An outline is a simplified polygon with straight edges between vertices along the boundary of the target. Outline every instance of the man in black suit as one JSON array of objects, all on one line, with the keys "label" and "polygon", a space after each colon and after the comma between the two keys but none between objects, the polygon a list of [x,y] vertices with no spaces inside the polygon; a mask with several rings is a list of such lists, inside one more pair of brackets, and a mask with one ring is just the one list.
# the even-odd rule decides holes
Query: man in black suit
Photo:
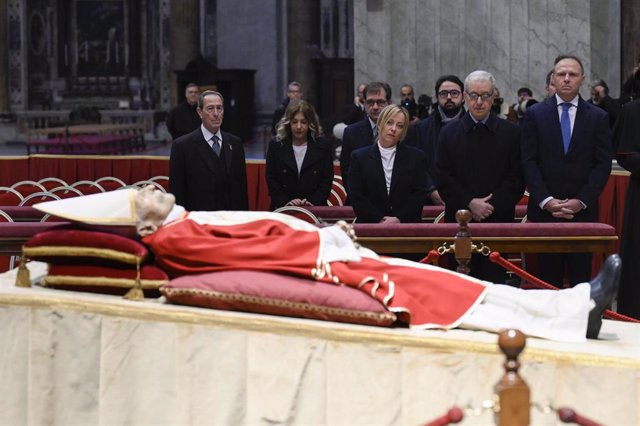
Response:
[{"label": "man in black suit", "polygon": [[[560,55],[554,62],[552,81],[557,93],[530,107],[523,121],[521,145],[524,177],[530,194],[527,212],[528,219],[535,222],[598,222],[598,198],[610,175],[612,158],[611,135],[608,118],[605,111],[583,100],[578,93],[585,77],[583,67],[579,58],[569,55]],[[589,279],[591,274],[591,253],[571,253],[567,254],[540,254],[540,278],[556,285],[562,285],[566,267],[570,286]]]},{"label": "man in black suit", "polygon": [[[515,214],[515,206],[525,192],[520,160],[520,134],[518,126],[500,118],[491,111],[496,94],[494,76],[488,72],[479,70],[471,73],[466,77],[464,84],[464,100],[469,111],[459,119],[453,121],[441,130],[436,155],[434,179],[445,205],[445,221],[455,223],[455,213],[461,209],[471,210],[473,222],[512,222]],[[471,261],[472,275],[485,280],[498,280],[505,282],[505,270],[476,254]]]},{"label": "man in black suit", "polygon": [[377,138],[376,122],[382,109],[390,103],[391,94],[391,90],[388,84],[380,82],[374,82],[367,84],[363,92],[365,109],[367,115],[364,119],[346,127],[344,131],[340,156],[340,165],[342,178],[348,193],[349,190],[348,181],[348,175],[350,163],[351,153],[358,148],[373,144]]},{"label": "man in black suit", "polygon": [[166,124],[168,130],[174,140],[199,128],[201,121],[197,112],[197,104],[199,93],[199,88],[197,84],[193,83],[188,83],[185,89],[185,101],[181,103],[169,112]]},{"label": "man in black suit", "polygon": [[[453,122],[463,116],[465,113],[463,106],[464,102],[462,81],[456,75],[444,75],[437,79],[435,86],[435,92],[437,99],[437,107],[433,114],[422,120],[416,125],[417,135],[417,147],[421,149],[425,154],[428,174],[432,176],[434,172],[436,153],[441,129],[446,125]],[[433,205],[445,205],[436,188],[430,195],[430,200]]]},{"label": "man in black suit", "polygon": [[174,194],[177,202],[189,211],[220,210],[248,210],[247,182],[245,158],[242,142],[238,137],[220,130],[224,114],[224,99],[220,93],[213,91],[206,91],[199,95],[197,111],[202,121],[201,126],[192,132],[179,138],[173,143],[170,156],[170,192]]}]

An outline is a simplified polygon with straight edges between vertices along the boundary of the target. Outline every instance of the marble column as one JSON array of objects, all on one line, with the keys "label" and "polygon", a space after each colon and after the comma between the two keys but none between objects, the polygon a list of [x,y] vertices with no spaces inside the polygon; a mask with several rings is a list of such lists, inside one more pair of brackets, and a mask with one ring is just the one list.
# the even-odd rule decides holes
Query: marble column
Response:
[{"label": "marble column", "polygon": [[[196,58],[200,53],[199,5],[197,0],[172,0],[170,4],[170,12],[171,38],[170,42],[171,56],[171,68],[174,70],[181,70],[185,68],[188,63]],[[172,85],[172,104],[176,104],[177,94],[175,85]]]},{"label": "marble column", "polygon": [[[354,0],[355,44],[355,81],[383,80],[391,84],[396,102],[399,98],[399,88],[405,82],[414,84],[417,94],[425,93],[433,96],[435,80],[442,74],[456,73],[462,80],[472,70],[484,69],[494,74],[506,103],[514,103],[518,87],[529,86],[537,99],[542,97],[546,74],[553,67],[553,60],[559,53],[572,53],[583,59],[587,81],[595,77],[611,80],[620,67],[614,52],[620,45],[619,0],[604,2],[596,0]],[[588,97],[588,86],[584,84],[581,95]]]},{"label": "marble column", "polygon": [[[9,111],[9,99],[8,80],[7,77],[0,79],[0,114],[5,113]],[[7,13],[6,11],[7,7],[6,0],[0,0],[0,28],[7,29]],[[7,52],[8,48],[7,31],[0,31],[0,52]],[[8,68],[7,56],[4,54],[0,54],[0,68],[4,74]]]},{"label": "marble column", "polygon": [[[305,99],[316,105],[316,67],[312,57],[320,48],[319,6],[317,0],[296,0],[287,2],[287,41],[288,49],[287,64],[288,81],[296,80],[302,84]],[[287,93],[283,91],[283,96]]]}]

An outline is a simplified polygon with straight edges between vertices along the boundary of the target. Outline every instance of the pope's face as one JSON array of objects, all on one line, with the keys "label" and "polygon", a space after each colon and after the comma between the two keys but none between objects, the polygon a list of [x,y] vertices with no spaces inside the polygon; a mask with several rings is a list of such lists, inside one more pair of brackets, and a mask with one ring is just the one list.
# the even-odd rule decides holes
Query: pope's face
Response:
[{"label": "pope's face", "polygon": [[136,225],[136,229],[141,236],[145,236],[154,232],[163,222],[169,214],[175,204],[175,197],[171,194],[157,190],[152,186],[147,186],[135,194]]}]

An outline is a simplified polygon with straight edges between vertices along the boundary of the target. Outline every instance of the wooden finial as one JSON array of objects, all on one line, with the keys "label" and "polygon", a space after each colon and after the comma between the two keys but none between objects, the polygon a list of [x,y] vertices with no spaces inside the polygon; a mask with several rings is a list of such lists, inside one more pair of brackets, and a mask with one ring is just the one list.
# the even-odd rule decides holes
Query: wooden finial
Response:
[{"label": "wooden finial", "polygon": [[527,384],[521,377],[518,372],[520,365],[518,358],[525,346],[526,342],[524,334],[518,330],[510,329],[501,332],[497,343],[507,359],[504,364],[505,369],[505,373],[495,386],[495,390],[500,402],[500,407],[499,411],[496,415],[496,425],[527,426],[530,424],[530,390]]},{"label": "wooden finial", "polygon": [[471,234],[470,236],[468,225],[472,217],[470,211],[462,209],[456,212],[456,220],[459,224],[459,228],[454,240],[454,251],[456,260],[458,263],[457,272],[465,274],[469,274],[470,271],[469,264],[471,258],[472,246]]}]

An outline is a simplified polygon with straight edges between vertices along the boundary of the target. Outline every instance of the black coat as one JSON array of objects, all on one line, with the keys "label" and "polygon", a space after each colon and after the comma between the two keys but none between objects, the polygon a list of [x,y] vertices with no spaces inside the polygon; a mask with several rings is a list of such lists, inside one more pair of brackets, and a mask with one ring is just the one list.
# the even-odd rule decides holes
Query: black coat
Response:
[{"label": "black coat", "polygon": [[573,222],[598,222],[598,199],[610,175],[612,157],[611,134],[607,113],[599,108],[579,99],[574,126],[568,151],[565,156],[556,98],[552,96],[532,106],[527,112],[523,121],[521,147],[524,177],[530,195],[527,213],[529,220],[543,222],[560,221],[565,223],[567,219],[555,219],[548,211],[540,209],[539,204],[550,196],[558,199],[575,198],[583,202],[588,207],[575,215]]},{"label": "black coat", "polygon": [[[364,119],[346,127],[343,136],[340,157],[340,167],[343,183],[349,195],[349,170],[352,152],[359,148],[373,144],[376,142],[373,138],[373,132],[369,118],[367,115]],[[410,125],[402,144],[413,146],[417,146],[418,135],[416,127]],[[428,181],[432,182],[430,176]]]},{"label": "black coat", "polygon": [[482,198],[494,194],[488,202],[494,207],[494,211],[484,222],[512,222],[515,214],[515,206],[524,193],[524,186],[520,158],[520,132],[518,126],[491,113],[486,124],[476,124],[467,112],[463,117],[446,125],[440,133],[438,149],[436,155],[435,179],[437,188],[445,204],[445,221],[455,223],[455,213],[461,209],[467,209],[472,198]]},{"label": "black coat", "polygon": [[349,170],[352,152],[359,148],[370,145],[374,142],[373,137],[373,131],[368,116],[363,119],[353,124],[346,127],[343,134],[340,157],[340,168],[343,181],[348,193],[350,191],[348,179],[349,179]]},{"label": "black coat", "polygon": [[333,181],[333,149],[325,138],[309,139],[306,154],[299,174],[291,142],[272,139],[269,144],[266,160],[266,177],[271,203],[270,208],[273,210],[283,206],[291,200],[297,198],[306,199],[314,205],[326,205]]},{"label": "black coat", "polygon": [[618,163],[631,173],[624,210],[624,222],[621,235],[620,253],[622,260],[622,267],[617,308],[620,313],[640,319],[640,257],[640,99],[623,105],[621,114],[614,130],[614,141],[616,142]]},{"label": "black coat", "polygon": [[248,210],[248,198],[246,169],[243,145],[241,139],[229,133],[222,132],[222,150],[219,158],[213,151],[203,136],[201,127],[194,131],[174,141],[171,149],[170,160],[170,191],[176,196],[176,203],[191,211],[240,210]]},{"label": "black coat", "polygon": [[377,223],[385,216],[397,217],[402,223],[421,223],[422,209],[425,203],[428,191],[428,182],[424,154],[419,149],[400,143],[397,148],[393,169],[389,194],[387,194],[385,179],[380,152],[377,144],[372,145],[355,150],[351,157],[351,166],[349,172],[350,190],[349,195],[358,223]]},{"label": "black coat", "polygon": [[169,112],[166,123],[167,128],[173,139],[174,140],[199,128],[202,121],[197,112],[197,105],[190,105],[186,102],[183,102]]}]

